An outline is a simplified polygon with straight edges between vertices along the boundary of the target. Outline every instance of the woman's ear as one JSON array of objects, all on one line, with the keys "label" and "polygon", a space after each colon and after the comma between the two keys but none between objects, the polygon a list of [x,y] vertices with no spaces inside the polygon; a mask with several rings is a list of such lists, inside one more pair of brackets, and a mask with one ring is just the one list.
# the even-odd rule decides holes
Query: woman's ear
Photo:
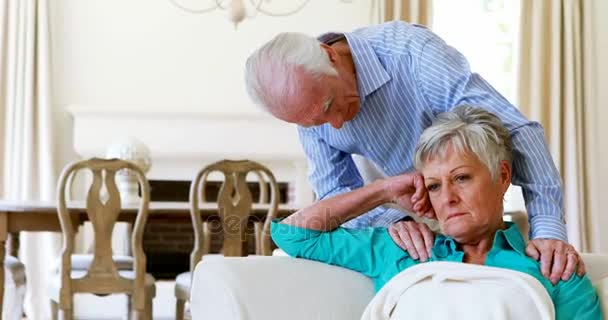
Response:
[{"label": "woman's ear", "polygon": [[499,174],[499,181],[501,185],[503,188],[503,192],[506,192],[509,187],[511,183],[512,173],[511,165],[505,160],[500,161]]}]

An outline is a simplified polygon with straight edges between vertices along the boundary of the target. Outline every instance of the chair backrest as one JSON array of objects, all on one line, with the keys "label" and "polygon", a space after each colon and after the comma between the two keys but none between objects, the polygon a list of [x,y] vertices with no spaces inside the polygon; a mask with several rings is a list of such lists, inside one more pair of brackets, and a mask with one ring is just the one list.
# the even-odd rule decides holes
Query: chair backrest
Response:
[{"label": "chair backrest", "polygon": [[[247,226],[252,210],[253,201],[251,192],[247,183],[247,177],[250,173],[257,177],[260,190],[259,204],[268,204],[268,210],[264,222],[254,221],[254,229],[256,254],[265,255],[271,255],[270,222],[276,217],[279,200],[279,194],[278,185],[272,172],[264,166],[256,162],[247,160],[236,161],[228,160],[222,160],[203,168],[196,176],[191,185],[190,194],[191,217],[194,228],[195,243],[190,262],[191,271],[201,259],[203,254],[208,253],[211,233],[207,223],[201,220],[199,203],[206,202],[205,196],[206,186],[209,181],[209,175],[213,172],[219,172],[224,176],[217,198],[218,211],[223,237],[222,252],[224,256],[247,256]],[[270,200],[268,189],[270,185]]]},{"label": "chair backrest", "polygon": [[[68,297],[77,292],[87,292],[99,294],[106,294],[124,292],[132,295],[134,304],[143,304],[144,300],[145,268],[146,263],[142,245],[144,229],[148,214],[149,198],[149,187],[148,182],[140,168],[133,163],[117,159],[103,159],[93,158],[88,160],[78,161],[67,166],[61,174],[58,185],[58,211],[63,237],[62,257],[60,270],[61,276],[61,297]],[[131,244],[134,257],[134,278],[130,280],[120,276],[112,258],[111,236],[115,224],[121,211],[121,200],[115,180],[117,172],[121,170],[128,170],[136,176],[141,189],[141,198],[134,224]],[[66,191],[71,189],[67,181],[73,181],[72,177],[76,172],[86,169],[92,172],[92,181],[86,196],[86,209],[87,215],[93,226],[94,236],[93,260],[83,278],[71,279],[71,258],[74,248],[75,227],[66,204]],[[101,192],[104,185],[107,192],[103,199]],[[127,171],[123,171],[117,174],[123,174]]]}]

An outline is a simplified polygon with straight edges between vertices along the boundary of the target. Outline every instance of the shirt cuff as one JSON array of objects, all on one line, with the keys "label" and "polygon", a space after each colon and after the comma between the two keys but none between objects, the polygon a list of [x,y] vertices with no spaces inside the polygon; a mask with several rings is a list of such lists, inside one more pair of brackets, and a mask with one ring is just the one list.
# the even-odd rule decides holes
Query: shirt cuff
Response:
[{"label": "shirt cuff", "polygon": [[568,243],[567,235],[566,226],[559,217],[551,216],[535,216],[530,218],[530,232],[529,236],[531,240],[542,238],[545,239],[554,239],[563,241]]},{"label": "shirt cuff", "polygon": [[385,207],[386,209],[382,214],[378,215],[372,220],[371,225],[373,227],[388,227],[392,224],[401,220],[408,217],[407,214],[401,211],[394,208],[389,207]]}]

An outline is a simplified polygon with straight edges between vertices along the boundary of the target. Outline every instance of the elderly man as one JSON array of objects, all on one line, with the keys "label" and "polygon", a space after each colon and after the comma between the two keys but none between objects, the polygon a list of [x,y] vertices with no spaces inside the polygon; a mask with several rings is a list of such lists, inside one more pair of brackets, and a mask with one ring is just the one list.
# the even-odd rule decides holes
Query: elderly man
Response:
[{"label": "elderly man", "polygon": [[541,283],[553,302],[556,319],[602,319],[598,295],[587,277],[575,275],[568,280],[554,284],[542,277],[536,260],[526,257],[524,240],[515,224],[503,222],[503,197],[511,181],[512,149],[508,131],[497,117],[483,109],[466,106],[439,115],[435,123],[422,134],[414,156],[415,167],[421,172],[425,183],[424,187],[418,174],[406,174],[377,181],[364,187],[319,202],[301,210],[281,221],[272,223],[272,237],[279,247],[292,256],[315,260],[352,269],[373,279],[377,290],[403,270],[421,263],[395,245],[385,228],[347,229],[336,226],[383,203],[398,200],[407,200],[411,208],[426,208],[429,200],[438,218],[442,234],[437,236],[431,251],[430,261],[443,261],[458,262],[510,269],[530,275]]},{"label": "elderly man", "polygon": [[[362,187],[363,181],[350,155],[357,154],[371,160],[389,177],[413,171],[413,149],[421,133],[432,121],[438,113],[448,111],[461,104],[478,105],[498,115],[509,129],[514,148],[513,183],[522,187],[531,226],[530,239],[525,253],[541,262],[542,274],[553,282],[570,277],[578,264],[578,273],[585,273],[582,261],[567,241],[566,231],[562,215],[562,192],[560,179],[546,146],[541,125],[528,120],[512,105],[477,74],[471,72],[465,58],[428,29],[402,22],[392,22],[341,34],[327,34],[318,39],[295,33],[281,33],[249,56],[246,66],[246,82],[248,91],[253,100],[277,118],[298,125],[299,136],[310,165],[310,180],[319,199],[324,199]],[[386,207],[378,207],[344,225],[351,228],[361,228],[369,226],[387,226],[394,241],[416,259],[427,260],[433,241],[433,235],[426,225],[407,220],[401,211]],[[420,214],[432,218],[435,213],[431,210]]]}]

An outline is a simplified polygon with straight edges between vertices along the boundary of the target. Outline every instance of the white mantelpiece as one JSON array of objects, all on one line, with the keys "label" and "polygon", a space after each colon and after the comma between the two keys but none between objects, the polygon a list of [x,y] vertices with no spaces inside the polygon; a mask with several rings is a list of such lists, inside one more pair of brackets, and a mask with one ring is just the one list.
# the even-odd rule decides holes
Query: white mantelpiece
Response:
[{"label": "white mantelpiece", "polygon": [[82,157],[103,156],[111,143],[117,140],[132,137],[142,141],[150,150],[152,167],[148,174],[148,179],[171,180],[191,180],[199,169],[208,164],[221,159],[249,159],[257,161],[269,167],[279,181],[292,183],[294,195],[293,204],[299,206],[313,202],[313,193],[306,176],[307,169],[306,160],[297,137],[297,132],[294,126],[276,120],[264,114],[236,115],[222,115],[180,110],[158,110],[110,107],[98,107],[74,105],[67,107],[73,117],[74,150]]}]

